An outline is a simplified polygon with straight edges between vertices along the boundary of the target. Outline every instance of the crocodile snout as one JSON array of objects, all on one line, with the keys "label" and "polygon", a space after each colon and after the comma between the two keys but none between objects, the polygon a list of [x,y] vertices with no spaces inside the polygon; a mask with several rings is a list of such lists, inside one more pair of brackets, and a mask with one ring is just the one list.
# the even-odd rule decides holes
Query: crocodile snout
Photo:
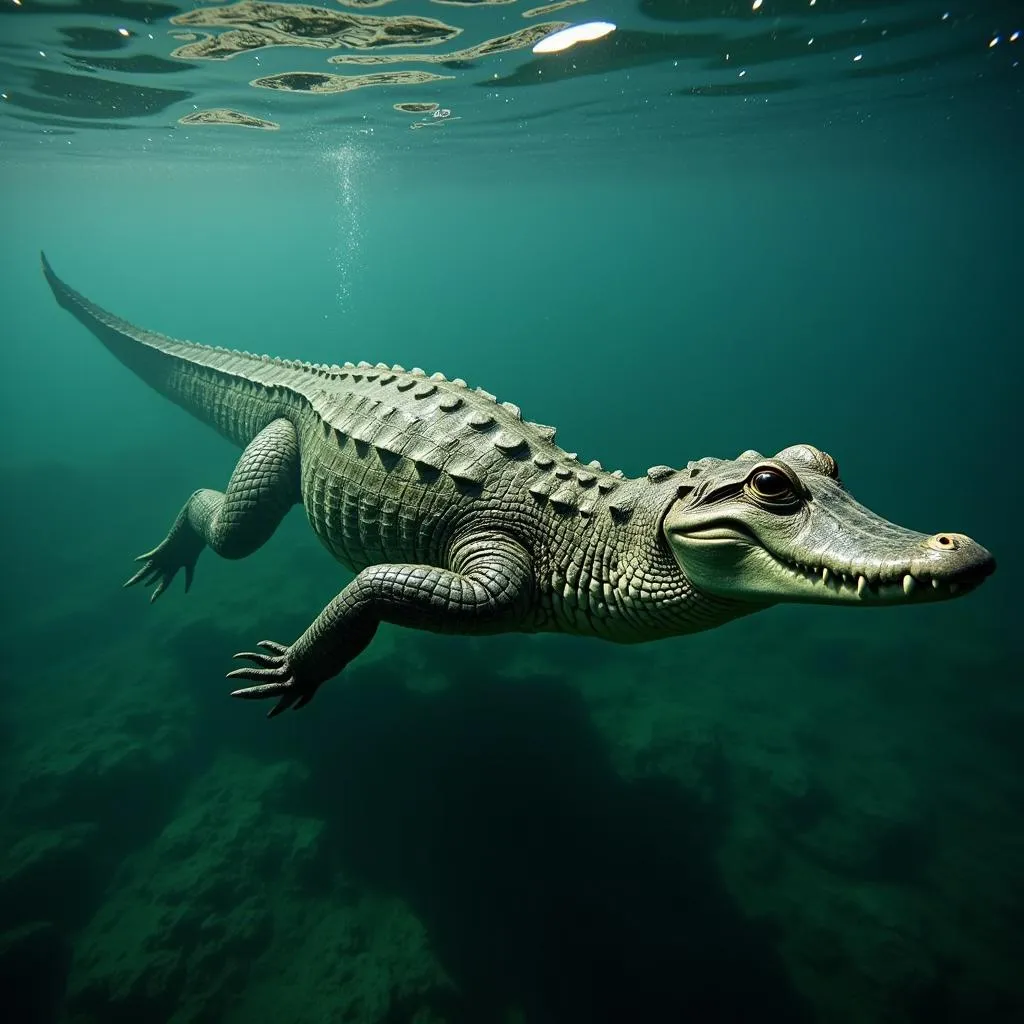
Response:
[{"label": "crocodile snout", "polygon": [[925,553],[921,569],[934,578],[949,582],[960,582],[979,583],[995,571],[996,563],[992,553],[971,538],[961,533],[943,532],[927,537],[922,543]]}]

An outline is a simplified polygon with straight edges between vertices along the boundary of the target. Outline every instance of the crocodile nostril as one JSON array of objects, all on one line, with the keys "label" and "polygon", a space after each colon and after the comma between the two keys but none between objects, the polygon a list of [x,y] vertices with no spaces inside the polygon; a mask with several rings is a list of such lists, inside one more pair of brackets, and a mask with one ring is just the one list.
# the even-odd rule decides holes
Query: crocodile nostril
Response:
[{"label": "crocodile nostril", "polygon": [[951,551],[956,550],[958,546],[958,542],[956,536],[949,534],[941,533],[929,537],[926,543],[931,549],[942,551]]}]

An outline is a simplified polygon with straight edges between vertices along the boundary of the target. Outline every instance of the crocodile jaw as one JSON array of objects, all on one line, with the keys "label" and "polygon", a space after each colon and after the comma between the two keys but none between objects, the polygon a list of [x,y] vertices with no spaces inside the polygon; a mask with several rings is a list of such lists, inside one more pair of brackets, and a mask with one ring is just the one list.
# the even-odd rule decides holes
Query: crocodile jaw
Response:
[{"label": "crocodile jaw", "polygon": [[[957,597],[977,587],[996,567],[990,552],[959,532],[926,535],[892,523],[855,500],[840,482],[836,461],[815,447],[803,444],[789,447],[770,459],[750,450],[734,461],[704,460],[689,477],[701,476],[695,486],[680,486],[677,498],[667,509],[661,528],[681,570],[694,585],[712,595],[762,604],[784,601],[817,603],[866,604],[920,603]],[[757,489],[766,482],[778,493],[769,495]]]},{"label": "crocodile jaw", "polygon": [[967,536],[946,533],[931,537],[906,531],[908,543],[903,558],[873,559],[869,557],[850,559],[835,552],[803,553],[789,557],[769,549],[744,530],[722,525],[684,530],[668,528],[666,534],[679,566],[698,588],[714,595],[758,603],[792,602],[867,605],[913,604],[950,599],[971,592],[993,572],[996,564],[990,553]]}]

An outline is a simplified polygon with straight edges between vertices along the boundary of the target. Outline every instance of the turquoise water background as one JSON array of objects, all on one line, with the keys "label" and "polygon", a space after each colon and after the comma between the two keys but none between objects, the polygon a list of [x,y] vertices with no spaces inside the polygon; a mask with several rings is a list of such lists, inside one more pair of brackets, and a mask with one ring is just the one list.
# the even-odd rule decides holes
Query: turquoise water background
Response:
[{"label": "turquoise water background", "polygon": [[[1021,78],[1014,5],[975,5],[943,22],[941,5],[824,5],[814,37],[835,42],[820,64],[771,49],[806,29],[804,6],[703,4],[577,5],[551,17],[617,21],[616,34],[539,68],[551,83],[530,89],[538,59],[525,50],[442,68],[452,81],[323,97],[252,90],[253,53],[170,71],[110,59],[169,61],[169,6],[38,7],[0,13],[0,160],[4,447],[0,797],[0,978],[18,1022],[315,1022],[496,1024],[634,1021],[1007,1022],[1024,1017],[1018,958],[1024,939],[1024,706],[1020,686],[1020,471]],[[383,360],[462,377],[559,429],[560,444],[625,471],[810,442],[837,457],[846,487],[877,512],[917,530],[968,532],[996,554],[998,573],[964,601],[884,611],[784,606],[708,633],[635,649],[549,636],[471,640],[382,630],[369,653],[303,712],[272,721],[227,698],[230,655],[263,637],[291,640],[346,581],[295,510],[266,549],[235,565],[204,554],[187,598],[179,580],[156,606],[120,585],[197,486],[223,487],[238,452],[140,384],[54,303],[38,267],[41,247],[71,286],[131,322],[178,337],[312,361]],[[526,24],[511,4],[480,11],[441,4],[392,4],[357,14],[421,14],[465,26],[453,49]],[[194,106],[233,106],[281,123],[279,132],[178,124]],[[392,102],[434,99],[459,119],[413,132]],[[271,70],[323,68],[324,52],[293,46],[260,51]],[[709,58],[711,35],[752,58],[741,94],[732,68]],[[130,107],[170,82],[187,96],[145,113]],[[845,71],[860,51],[875,74]]]}]

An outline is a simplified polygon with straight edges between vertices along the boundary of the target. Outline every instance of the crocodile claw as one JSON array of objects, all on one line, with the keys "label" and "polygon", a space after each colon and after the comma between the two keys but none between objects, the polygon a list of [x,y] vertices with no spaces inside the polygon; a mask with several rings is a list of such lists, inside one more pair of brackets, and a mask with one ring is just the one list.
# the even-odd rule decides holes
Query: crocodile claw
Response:
[{"label": "crocodile claw", "polygon": [[308,704],[314,695],[319,684],[308,684],[297,677],[287,646],[271,641],[264,640],[257,644],[263,651],[235,653],[234,658],[252,661],[254,665],[235,669],[227,673],[227,678],[247,680],[255,684],[231,692],[231,696],[247,700],[279,698],[266,717],[271,718],[290,708],[296,710]]},{"label": "crocodile claw", "polygon": [[152,550],[137,557],[134,561],[143,563],[142,567],[123,583],[123,587],[127,588],[140,583],[146,586],[155,585],[150,597],[150,602],[154,601],[164,593],[180,569],[184,569],[185,593],[189,591],[193,580],[196,562],[202,547],[194,551],[184,550],[182,545],[172,543],[169,538]]}]

